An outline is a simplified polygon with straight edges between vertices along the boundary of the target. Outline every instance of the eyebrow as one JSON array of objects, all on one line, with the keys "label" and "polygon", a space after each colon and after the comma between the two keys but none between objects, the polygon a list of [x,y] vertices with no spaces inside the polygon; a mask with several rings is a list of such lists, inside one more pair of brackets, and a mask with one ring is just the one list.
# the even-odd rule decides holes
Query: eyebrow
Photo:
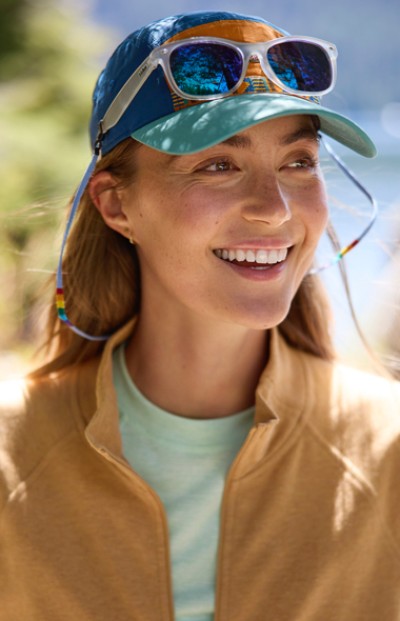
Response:
[{"label": "eyebrow", "polygon": [[[282,137],[278,144],[284,146],[288,146],[296,142],[303,140],[308,140],[313,142],[319,144],[320,140],[319,134],[315,128],[308,126],[304,126]],[[236,134],[213,146],[226,145],[241,149],[248,149],[253,146],[253,142],[249,136],[241,134]],[[175,160],[181,156],[172,154],[169,157],[169,163]]]},{"label": "eyebrow", "polygon": [[310,140],[314,142],[319,143],[320,139],[318,132],[314,128],[310,127],[303,127],[288,135],[283,137],[279,143],[285,146],[289,145],[301,140]]},{"label": "eyebrow", "polygon": [[[293,132],[282,137],[279,143],[283,146],[287,146],[302,140],[309,140],[319,143],[319,136],[317,131],[313,127],[304,126]],[[232,146],[238,148],[250,148],[252,145],[251,137],[239,134],[228,138],[220,143],[219,144]]]},{"label": "eyebrow", "polygon": [[[212,146],[217,147],[220,145],[226,145],[241,149],[247,149],[251,148],[253,144],[251,139],[247,135],[236,134]],[[168,163],[171,163],[177,160],[182,155],[173,154],[169,154],[169,158]]]},{"label": "eyebrow", "polygon": [[236,148],[249,148],[253,145],[252,144],[251,138],[245,135],[238,134],[230,137],[225,140],[222,141],[218,144],[232,146]]}]

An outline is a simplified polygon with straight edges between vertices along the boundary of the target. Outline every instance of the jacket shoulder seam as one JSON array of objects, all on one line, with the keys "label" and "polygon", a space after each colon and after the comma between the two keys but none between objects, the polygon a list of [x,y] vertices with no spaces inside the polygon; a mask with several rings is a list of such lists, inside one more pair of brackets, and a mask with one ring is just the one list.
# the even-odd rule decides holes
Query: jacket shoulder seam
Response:
[{"label": "jacket shoulder seam", "polygon": [[357,481],[362,492],[366,496],[374,503],[374,507],[377,512],[385,533],[390,544],[390,548],[400,567],[400,546],[396,538],[381,511],[377,501],[378,495],[377,491],[360,470],[349,458],[338,449],[327,442],[309,420],[306,425],[314,439],[318,442],[336,463],[338,463],[345,472],[349,473],[353,481]]},{"label": "jacket shoulder seam", "polygon": [[17,497],[22,488],[30,486],[52,460],[55,454],[60,448],[65,443],[80,435],[78,430],[74,428],[74,429],[68,431],[56,444],[52,445],[39,462],[34,465],[30,472],[25,476],[18,483],[7,495],[4,503],[0,510],[0,524],[8,505]]}]

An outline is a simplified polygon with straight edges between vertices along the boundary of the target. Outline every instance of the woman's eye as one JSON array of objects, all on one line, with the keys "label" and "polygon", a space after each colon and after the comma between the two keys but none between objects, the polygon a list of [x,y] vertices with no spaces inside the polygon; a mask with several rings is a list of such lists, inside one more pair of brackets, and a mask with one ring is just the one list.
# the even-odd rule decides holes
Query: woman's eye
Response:
[{"label": "woman's eye", "polygon": [[313,158],[307,158],[300,158],[286,165],[287,168],[301,170],[314,170],[317,168],[318,164],[318,160],[317,160]]},{"label": "woman's eye", "polygon": [[219,160],[216,160],[205,165],[203,169],[201,169],[207,172],[224,172],[229,171],[234,169],[235,167],[231,161],[223,159]]}]

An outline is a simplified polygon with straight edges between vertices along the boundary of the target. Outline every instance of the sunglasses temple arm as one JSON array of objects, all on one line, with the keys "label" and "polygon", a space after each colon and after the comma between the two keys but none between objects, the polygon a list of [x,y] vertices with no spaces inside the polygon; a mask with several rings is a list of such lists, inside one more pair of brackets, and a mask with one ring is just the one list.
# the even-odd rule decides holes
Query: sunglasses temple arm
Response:
[{"label": "sunglasses temple arm", "polygon": [[378,212],[378,205],[376,200],[373,196],[348,167],[327,142],[321,137],[321,141],[330,157],[342,171],[355,185],[364,195],[368,199],[372,206],[372,213],[369,222],[360,235],[345,247],[341,248],[332,261],[327,264],[309,271],[308,274],[315,274],[335,264],[343,258],[347,253],[358,245],[361,240],[365,237],[372,227],[376,220]]},{"label": "sunglasses temple arm", "polygon": [[156,68],[159,63],[148,56],[124,84],[108,108],[100,124],[102,134],[104,134],[110,129],[116,125],[134,98],[151,74]]}]

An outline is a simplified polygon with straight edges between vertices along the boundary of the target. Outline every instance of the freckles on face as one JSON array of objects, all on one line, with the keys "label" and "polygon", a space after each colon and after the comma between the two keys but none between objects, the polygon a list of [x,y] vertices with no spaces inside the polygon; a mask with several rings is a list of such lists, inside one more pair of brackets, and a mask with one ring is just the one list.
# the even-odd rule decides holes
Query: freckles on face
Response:
[{"label": "freckles on face", "polygon": [[143,309],[149,305],[178,313],[190,313],[260,329],[271,327],[284,319],[300,283],[311,266],[316,248],[327,222],[327,205],[325,187],[318,165],[318,144],[315,131],[307,117],[297,116],[269,121],[252,128],[225,142],[193,155],[172,157],[143,146],[137,152],[137,175],[131,192],[127,195],[124,208],[128,224],[134,233],[141,270]]},{"label": "freckles on face", "polygon": [[318,170],[315,180],[310,187],[298,192],[297,197],[299,219],[302,221],[304,238],[301,247],[293,249],[297,254],[297,262],[295,265],[296,276],[293,291],[293,297],[304,277],[312,267],[319,242],[327,226],[329,214],[327,197],[325,184],[321,172]]}]

